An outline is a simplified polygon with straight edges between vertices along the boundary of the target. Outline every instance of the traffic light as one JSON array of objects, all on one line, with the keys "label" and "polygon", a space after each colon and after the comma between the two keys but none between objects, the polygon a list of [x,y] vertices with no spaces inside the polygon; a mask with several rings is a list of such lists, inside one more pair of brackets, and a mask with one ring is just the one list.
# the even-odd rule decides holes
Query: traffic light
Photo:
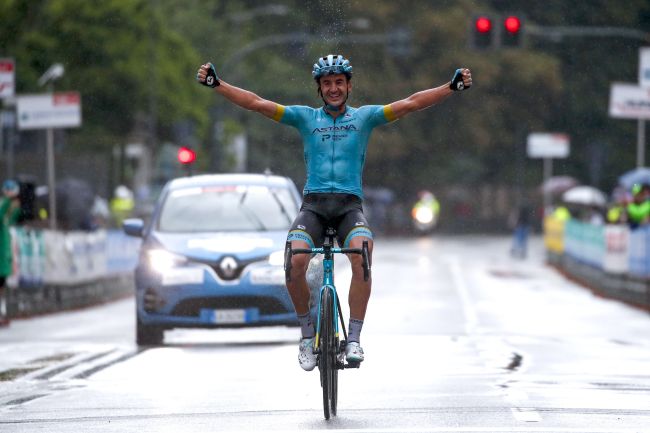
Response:
[{"label": "traffic light", "polygon": [[488,15],[483,14],[474,16],[471,24],[470,33],[470,47],[474,49],[484,50],[492,47],[495,31],[492,17]]},{"label": "traffic light", "polygon": [[523,42],[524,24],[524,20],[521,15],[512,14],[504,16],[502,21],[503,29],[502,27],[501,46],[508,48],[513,48],[520,47]]},{"label": "traffic light", "polygon": [[194,150],[188,147],[183,146],[179,148],[177,155],[178,160],[181,164],[186,165],[192,164],[195,160],[196,158],[196,154]]}]

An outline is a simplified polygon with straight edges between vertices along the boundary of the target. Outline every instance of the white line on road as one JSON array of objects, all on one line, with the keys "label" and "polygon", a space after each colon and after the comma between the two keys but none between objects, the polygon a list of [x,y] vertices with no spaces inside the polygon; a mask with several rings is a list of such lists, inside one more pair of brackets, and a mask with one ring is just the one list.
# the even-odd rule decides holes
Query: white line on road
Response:
[{"label": "white line on road", "polygon": [[[401,427],[387,428],[369,428],[347,429],[349,428],[338,429],[335,427],[327,427],[326,430],[348,433],[433,433],[446,432],[469,433],[500,433],[513,432],[532,433],[536,432],[543,433],[639,433],[638,429],[631,428],[627,429],[619,429],[605,428],[601,429],[583,428],[541,427],[509,427],[504,426],[500,427],[443,427],[421,428],[405,428]],[[324,429],[311,429],[309,430],[298,430],[292,431],[286,430],[282,430],[283,433],[301,433],[322,432]],[[221,432],[224,433],[239,433],[240,431]]]},{"label": "white line on road", "polygon": [[[478,317],[470,297],[469,291],[458,256],[449,254],[446,258],[450,265],[451,274],[455,285],[458,291],[466,321],[466,331],[469,336],[477,333]],[[540,414],[534,408],[512,407],[511,412],[516,420],[522,422],[540,422],[542,419]],[[511,404],[516,405],[513,400],[515,396],[510,394],[505,397]],[[527,395],[521,391],[520,399],[522,397],[527,400]]]},{"label": "white line on road", "polygon": [[455,255],[447,255],[446,258],[449,263],[453,281],[458,291],[461,301],[463,311],[466,321],[465,325],[467,334],[470,335],[475,334],[478,323],[477,314],[470,299],[469,292],[464,278],[462,272],[459,257]]},{"label": "white line on road", "polygon": [[522,422],[541,422],[542,420],[541,416],[535,409],[527,408],[516,407],[510,409],[515,419]]}]

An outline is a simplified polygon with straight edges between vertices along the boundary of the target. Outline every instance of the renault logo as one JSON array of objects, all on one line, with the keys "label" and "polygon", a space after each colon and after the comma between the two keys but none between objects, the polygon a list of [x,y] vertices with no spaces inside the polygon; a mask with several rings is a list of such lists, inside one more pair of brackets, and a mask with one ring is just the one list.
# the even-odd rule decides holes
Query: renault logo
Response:
[{"label": "renault logo", "polygon": [[233,278],[235,276],[238,266],[238,264],[235,258],[230,256],[226,256],[220,261],[219,268],[224,278],[229,279]]}]

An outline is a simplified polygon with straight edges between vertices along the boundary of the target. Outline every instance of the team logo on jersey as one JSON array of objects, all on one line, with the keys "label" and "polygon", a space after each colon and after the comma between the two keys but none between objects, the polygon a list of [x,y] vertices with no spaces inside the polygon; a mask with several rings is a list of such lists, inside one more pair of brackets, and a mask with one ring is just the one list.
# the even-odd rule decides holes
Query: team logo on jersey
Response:
[{"label": "team logo on jersey", "polygon": [[348,124],[350,125],[332,126],[319,128],[315,128],[312,132],[312,134],[319,133],[331,132],[348,131],[357,131],[356,125],[352,124]]}]

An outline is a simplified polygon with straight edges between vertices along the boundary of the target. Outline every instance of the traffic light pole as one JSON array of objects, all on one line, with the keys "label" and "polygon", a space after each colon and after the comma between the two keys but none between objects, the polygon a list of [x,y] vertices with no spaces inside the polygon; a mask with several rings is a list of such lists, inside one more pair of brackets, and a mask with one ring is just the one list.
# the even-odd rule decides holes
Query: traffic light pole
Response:
[{"label": "traffic light pole", "polygon": [[636,29],[621,27],[580,26],[540,26],[528,24],[526,27],[527,34],[548,39],[557,42],[561,42],[564,37],[618,37],[638,40],[645,42],[650,42],[650,34]]}]

